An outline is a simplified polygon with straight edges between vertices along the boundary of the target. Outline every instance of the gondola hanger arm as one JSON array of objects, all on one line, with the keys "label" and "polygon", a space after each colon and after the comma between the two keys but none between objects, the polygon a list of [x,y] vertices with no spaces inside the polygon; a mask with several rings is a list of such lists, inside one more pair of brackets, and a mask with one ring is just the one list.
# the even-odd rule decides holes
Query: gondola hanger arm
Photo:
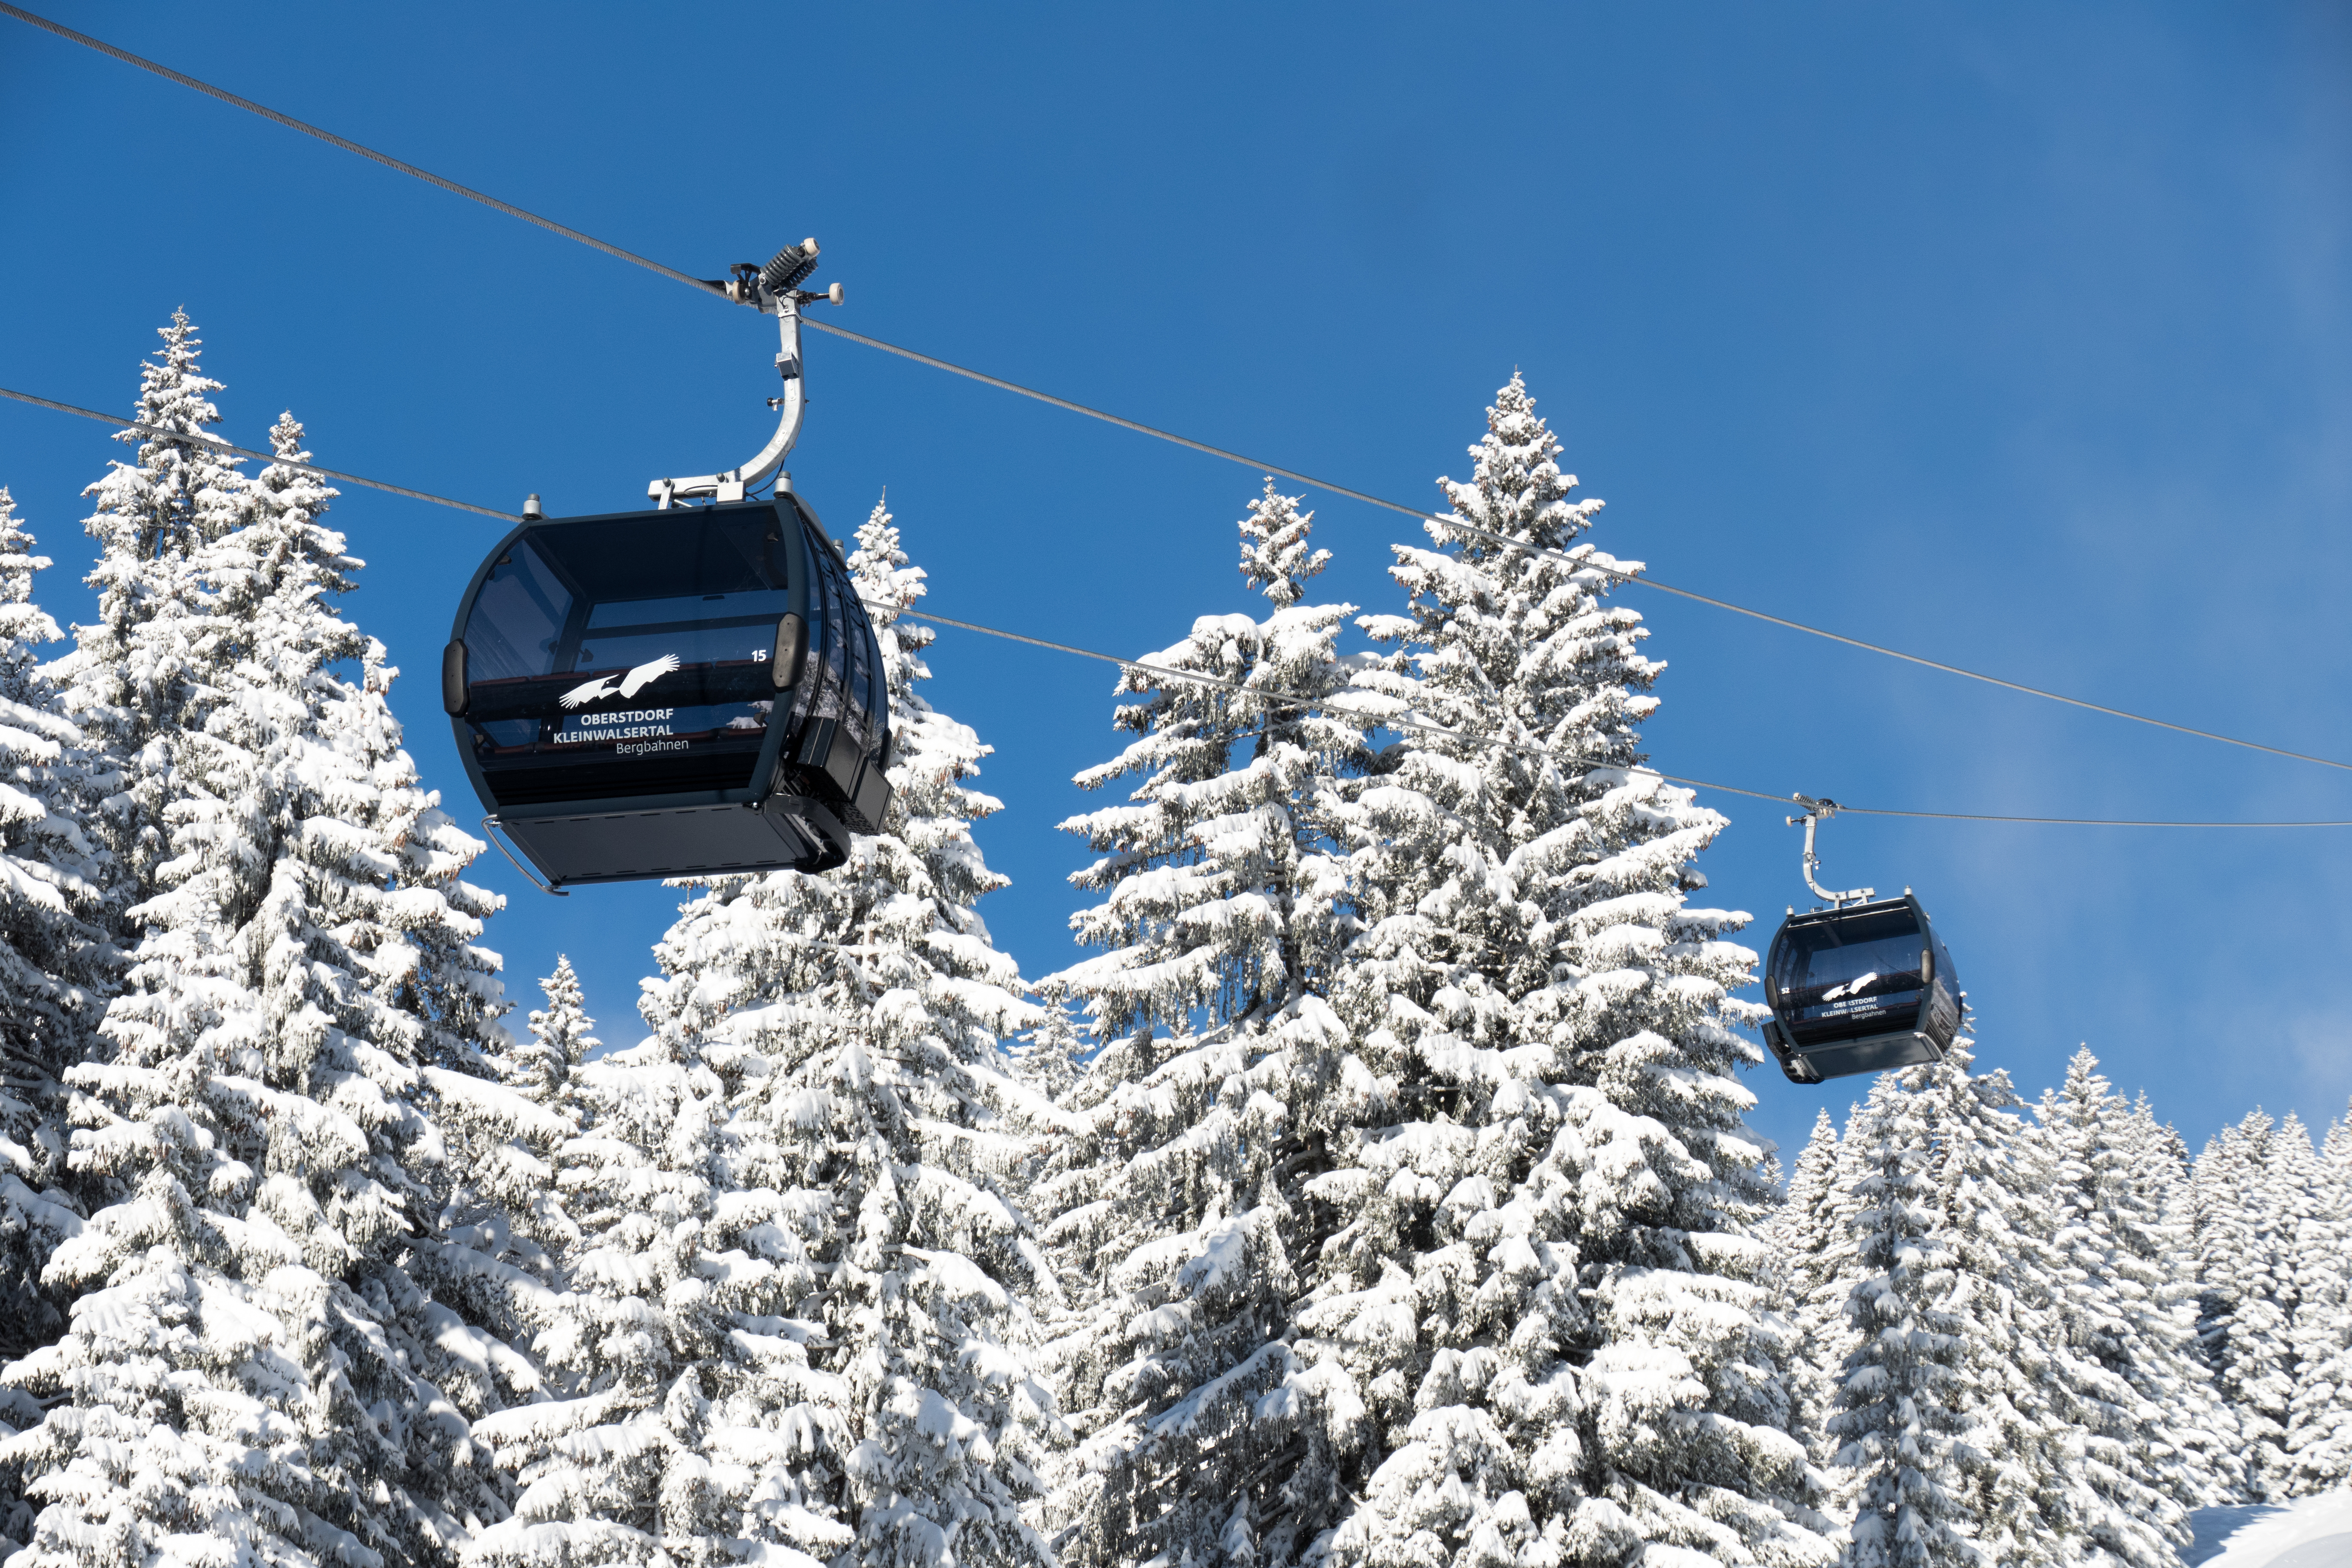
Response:
[{"label": "gondola hanger arm", "polygon": [[1801,869],[1807,885],[1816,896],[1827,900],[1833,910],[1849,901],[1865,901],[1874,896],[1874,889],[1867,887],[1845,891],[1834,891],[1822,887],[1816,876],[1820,862],[1816,850],[1816,831],[1818,823],[1836,814],[1840,807],[1835,801],[1825,798],[1817,799],[1796,793],[1790,797],[1804,808],[1801,815],[1790,816],[1786,820],[1791,826],[1801,821],[1806,828]]},{"label": "gondola hanger arm", "polygon": [[783,386],[780,396],[769,401],[779,412],[778,429],[758,454],[745,463],[724,472],[680,479],[662,478],[650,482],[647,495],[665,510],[683,500],[706,498],[719,503],[737,501],[778,473],[797,438],[805,407],[801,344],[801,306],[816,302],[844,303],[843,286],[837,282],[823,292],[803,291],[796,287],[816,266],[820,247],[813,237],[778,252],[765,267],[739,262],[727,280],[706,280],[710,288],[730,300],[778,317],[780,346],[775,363]]}]

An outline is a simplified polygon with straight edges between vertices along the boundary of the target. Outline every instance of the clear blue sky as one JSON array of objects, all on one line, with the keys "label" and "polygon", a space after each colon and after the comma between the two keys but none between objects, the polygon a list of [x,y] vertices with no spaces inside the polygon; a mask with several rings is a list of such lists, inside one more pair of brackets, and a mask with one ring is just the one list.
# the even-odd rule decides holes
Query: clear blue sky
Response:
[{"label": "clear blue sky", "polygon": [[[2303,750],[2351,759],[2352,14],[2339,5],[1066,6],[174,5],[50,0],[58,20],[701,275],[814,233],[851,300],[842,323],[1415,504],[1466,462],[1494,387],[1522,369],[1602,513],[1596,540],[1674,582],[2028,682]],[[157,325],[183,303],[200,324],[232,438],[251,446],[290,406],[326,464],[509,509],[538,490],[556,513],[630,506],[652,477],[736,463],[765,437],[772,335],[766,321],[4,19],[0,27],[0,385],[124,409]],[[1841,817],[1825,833],[1830,878],[1917,889],[1947,933],[1980,1022],[1980,1056],[2038,1092],[2082,1041],[2196,1143],[2256,1103],[2324,1123],[2352,1094],[2352,833],[2157,833]],[[943,612],[1139,654],[1244,601],[1232,525],[1258,480],[1243,470],[820,336],[796,481],[839,531],[884,489]],[[2068,816],[2352,818],[2352,777],[2063,710],[1631,589],[1670,666],[1649,743],[1666,772],[1886,806]],[[1071,773],[1110,754],[1108,669],[947,633],[931,696],[999,749],[983,780],[1008,805],[982,842],[1015,885],[983,906],[994,933],[1033,975],[1069,962]],[[471,804],[430,683],[457,591],[494,524],[357,490],[333,514],[371,564],[349,613],[394,648],[412,751],[462,816]],[[489,933],[525,1005],[559,949],[573,954],[607,1039],[635,1039],[635,988],[677,895],[652,886],[544,899],[491,856],[480,875],[513,898]],[[89,615],[81,489],[115,453],[100,426],[0,405],[0,477],[58,565],[43,595],[62,620]],[[1733,825],[1704,861],[1717,900],[1770,920],[1801,898],[1795,831],[1767,803],[1713,795]],[[1332,592],[1373,611],[1399,607],[1382,568],[1405,518],[1318,497]],[[1863,1083],[1803,1090],[1761,1073],[1757,1125],[1787,1144]]]}]

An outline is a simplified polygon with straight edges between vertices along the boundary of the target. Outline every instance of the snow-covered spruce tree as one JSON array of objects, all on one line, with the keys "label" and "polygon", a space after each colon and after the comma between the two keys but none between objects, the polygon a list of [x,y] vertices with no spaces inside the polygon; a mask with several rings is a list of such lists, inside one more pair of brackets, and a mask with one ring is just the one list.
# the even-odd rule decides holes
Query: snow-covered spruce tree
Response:
[{"label": "snow-covered spruce tree", "polygon": [[2268,1291],[2284,1348],[2276,1378],[2259,1384],[2258,1410],[2263,1421],[2275,1425],[2274,1443],[2255,1445],[2250,1460],[2266,1498],[2282,1500],[2296,1496],[2295,1468],[2288,1448],[2292,1407],[2304,1378],[2305,1344],[2302,1290],[2301,1238],[2305,1230],[2323,1226],[2321,1172],[2309,1132],[2296,1113],[2289,1110],[2271,1134],[2256,1196],[2268,1266]]},{"label": "snow-covered spruce tree", "polygon": [[2084,1464],[2071,1476],[2085,1535],[2117,1562],[2163,1568],[2190,1539],[2186,1511],[2221,1500],[2221,1484],[2210,1467],[2220,1435],[2182,1423],[2210,1415],[2210,1376],[2179,1308],[2185,1294],[2171,1277],[2158,1199],[2137,1179],[2140,1152],[2131,1109],[2098,1072],[2095,1058],[2084,1047],[2072,1059],[2063,1089],[2045,1092],[2037,1109],[2042,1135],[2055,1161],[2056,1270],[2050,1282],[2054,1322],[2057,1414],[2084,1431]]},{"label": "snow-covered spruce tree", "polygon": [[562,1202],[581,1234],[565,1254],[567,1290],[553,1303],[551,1326],[538,1341],[554,1397],[484,1416],[473,1429],[522,1487],[510,1516],[477,1535],[464,1557],[472,1565],[651,1564],[760,1558],[755,1546],[788,1547],[829,1557],[851,1539],[825,1499],[803,1496],[793,1461],[837,1445],[843,1393],[839,1380],[811,1366],[806,1342],[823,1328],[788,1314],[817,1288],[787,1195],[743,1176],[764,1151],[747,1144],[727,1102],[759,1060],[720,1048],[728,1077],[713,1070],[690,1029],[671,1026],[637,1047],[582,1064],[570,1080],[587,1126],[559,1152]]},{"label": "snow-covered spruce tree", "polygon": [[561,1190],[558,1165],[562,1151],[581,1133],[584,1111],[576,1079],[585,1054],[598,1047],[569,958],[560,956],[554,973],[540,983],[549,1005],[529,1015],[529,1032],[519,1044],[495,1046],[468,1071],[426,1068],[436,1095],[436,1112],[446,1136],[436,1234],[416,1245],[418,1275],[431,1281],[439,1302],[488,1335],[457,1374],[473,1385],[458,1402],[471,1417],[504,1409],[514,1403],[487,1383],[511,1365],[518,1386],[540,1387],[530,1349],[543,1335],[568,1324],[560,1300],[566,1262],[582,1240]]},{"label": "snow-covered spruce tree", "polygon": [[1783,1205],[1769,1236],[1779,1263],[1775,1307],[1791,1323],[1794,1335],[1786,1370],[1792,1401],[1791,1430],[1807,1442],[1817,1462],[1826,1463],[1835,1448],[1825,1429],[1839,1373],[1853,1346],[1845,1307],[1858,1267],[1852,1226],[1861,1173],[1853,1152],[1843,1145],[1826,1108],[1822,1109],[1790,1174]]},{"label": "snow-covered spruce tree", "polygon": [[2294,1467],[2289,1489],[2299,1497],[2337,1489],[2352,1477],[2352,1118],[2333,1121],[2326,1132],[2314,1177],[2311,1213],[2296,1233],[2295,1263],[2298,1305],[2293,1328],[2299,1375],[2284,1447]]},{"label": "snow-covered spruce tree", "polygon": [[[272,432],[278,458],[251,490],[199,501],[194,522],[172,521],[162,462],[101,484],[103,616],[75,658],[90,716],[141,749],[126,760],[132,850],[152,856],[126,987],[105,1015],[110,1058],[75,1067],[75,1171],[121,1194],[56,1254],[48,1278],[79,1294],[66,1337],[19,1362],[6,1375],[49,1404],[45,1422],[0,1447],[45,1507],[16,1568],[179,1559],[184,1546],[273,1562],[438,1563],[500,1500],[449,1395],[470,1371],[486,1397],[527,1395],[530,1372],[420,1290],[418,1253],[435,1213],[427,1179],[441,1151],[430,1062],[467,1058],[496,1027],[495,958],[469,946],[495,900],[456,879],[480,845],[458,833],[418,784],[387,703],[383,651],[323,604],[358,565],[318,518],[329,493],[299,467],[299,426],[286,419]],[[415,1010],[425,996],[467,998],[449,1013]],[[107,697],[99,655],[126,680]]]},{"label": "snow-covered spruce tree", "polygon": [[[1411,595],[1411,613],[1361,623],[1402,650],[1362,684],[1443,736],[1411,729],[1365,790],[1356,889],[1370,930],[1353,947],[1339,1004],[1377,1082],[1365,1098],[1383,1113],[1333,1152],[1337,1168],[1308,1184],[1323,1230],[1296,1352],[1313,1366],[1344,1370],[1370,1406],[1375,1470],[1329,1550],[1341,1562],[1618,1563],[1638,1549],[1790,1563],[1826,1560],[1782,1368],[1790,1336],[1768,1306],[1762,1227],[1772,1204],[1763,1152],[1742,1122],[1753,1098],[1736,1075],[1761,1054],[1730,1027],[1762,1016],[1727,993],[1749,981],[1755,955],[1727,940],[1748,917],[1684,904],[1704,879],[1689,864],[1725,822],[1643,767],[1637,725],[1656,707],[1637,613],[1612,602],[1585,532],[1599,502],[1572,502],[1555,440],[1516,376],[1492,406],[1469,482],[1445,482],[1454,514],[1428,524],[1436,549],[1399,548],[1393,574]],[[1568,563],[1488,536],[1578,557]]]},{"label": "snow-covered spruce tree", "polygon": [[[2276,1126],[2258,1109],[2209,1143],[2194,1171],[2200,1331],[2205,1355],[2241,1426],[2247,1496],[2263,1501],[2288,1496],[2290,1465],[2284,1447],[2295,1383],[2292,1338],[2293,1236],[2308,1199],[2286,1190],[2288,1173],[2306,1171],[2313,1162],[2308,1140],[2297,1121]],[[2301,1155],[2281,1145],[2300,1141]]]},{"label": "snow-covered spruce tree", "polygon": [[1336,650],[1337,633],[1355,606],[1302,603],[1329,552],[1308,550],[1312,517],[1268,482],[1241,521],[1244,574],[1274,605],[1265,622],[1241,613],[1200,617],[1184,641],[1125,668],[1114,690],[1143,699],[1118,708],[1116,725],[1139,736],[1117,759],[1077,775],[1083,789],[1133,779],[1129,802],[1065,821],[1099,858],[1071,880],[1106,900],[1071,918],[1078,941],[1107,951],[1050,978],[1050,989],[1083,998],[1099,1039],[1155,1021],[1166,1026],[1197,1016],[1261,1023],[1303,994],[1328,993],[1339,952],[1355,932],[1345,889],[1343,780],[1369,759],[1362,723],[1322,706],[1348,690],[1349,670]]},{"label": "snow-covered spruce tree", "polygon": [[1851,1516],[1844,1568],[1971,1568],[1995,1561],[1979,1543],[1980,1520],[1968,1474],[1972,1424],[1966,1373],[1969,1283],[1944,1234],[1943,1215],[1930,1168],[1937,1133],[1931,1102],[1894,1074],[1882,1074],[1846,1132],[1857,1166],[1854,1279],[1848,1307],[1855,1334],[1829,1423]]},{"label": "snow-covered spruce tree", "polygon": [[2061,1268],[2047,1195],[2058,1184],[2054,1162],[2005,1069],[1973,1073],[1973,1043],[1963,1037],[1936,1068],[1909,1069],[1906,1082],[1927,1098],[1937,1141],[1929,1168],[1945,1236],[1965,1277],[1961,1298],[1970,1319],[1963,1344],[1969,1390],[1975,1492],[1982,1525],[1979,1537],[2000,1563],[2022,1567],[2065,1563],[2090,1543],[2088,1510],[2077,1486],[2085,1458],[2085,1435],[2064,1407],[2059,1392],[2072,1372],[2055,1318],[2054,1285]]},{"label": "snow-covered spruce tree", "polygon": [[78,730],[61,716],[36,650],[61,636],[54,621],[32,602],[33,574],[49,564],[16,517],[13,497],[0,488],[0,1363],[56,1338],[66,1321],[59,1306],[40,1285],[41,1273],[57,1244],[79,1228],[79,1207],[65,1190],[67,1134],[61,1073],[84,1057],[102,1005],[112,956],[100,923],[106,868],[80,824],[93,805]]},{"label": "snow-covered spruce tree", "polygon": [[2135,1100],[2129,1125],[2130,1177],[2139,1214],[2154,1220],[2144,1233],[2154,1245],[2153,1259],[2162,1275],[2164,1301],[2196,1370],[2184,1373],[2170,1387],[2178,1401],[2166,1419],[2184,1450],[2170,1461],[2166,1490],[2179,1499],[2201,1494],[2200,1506],[2230,1504],[2243,1499],[2246,1468],[2237,1416],[2218,1384],[2198,1332],[2199,1290],[2192,1184],[2194,1161],[2175,1127],[2158,1122],[2144,1091]]},{"label": "snow-covered spruce tree", "polygon": [[528,1039],[513,1052],[511,1082],[542,1105],[560,1106],[567,1102],[573,1076],[586,1058],[600,1049],[602,1043],[590,1033],[594,1022],[588,1016],[577,974],[567,955],[560,955],[555,970],[540,984],[548,1005],[529,1015]]},{"label": "snow-covered spruce tree", "polygon": [[170,851],[163,811],[174,769],[176,736],[196,677],[188,621],[205,612],[193,563],[196,552],[243,522],[247,502],[241,461],[202,443],[221,416],[209,396],[222,386],[199,372],[201,342],[184,310],[161,332],[164,347],[158,362],[144,363],[135,418],[152,433],[125,430],[119,437],[137,450],[134,463],[118,463],[87,491],[98,507],[85,525],[102,551],[87,581],[99,594],[99,621],[74,628],[76,647],[53,668],[67,714],[79,724],[100,762],[92,781],[108,793],[93,823],[114,857],[110,906],[125,940],[136,933],[121,911],[155,891],[157,867]]},{"label": "snow-covered spruce tree", "polygon": [[[2067,1564],[2103,1550],[2081,1481],[2088,1445],[2066,1405],[2063,1389],[2082,1377],[2069,1359],[2053,1310],[2059,1263],[2044,1208],[2057,1174],[2041,1135],[2014,1114],[2021,1104],[2005,1072],[1973,1075],[1970,1043],[1961,1039],[1941,1062],[1885,1076],[1852,1132],[1867,1163],[1872,1147],[1913,1146],[1920,1179],[1907,1190],[1916,1233],[1928,1240],[1939,1260],[1919,1273],[1922,1327],[1950,1341],[1936,1359],[1957,1375],[1936,1378],[1937,1415],[1921,1426],[1922,1454],[1935,1460],[1906,1478],[1903,1405],[1874,1366],[1900,1347],[1872,1340],[1887,1297],[1864,1233],[1873,1220],[1857,1215],[1864,1274],[1850,1306],[1858,1337],[1841,1398],[1849,1406],[1832,1429],[1847,1439],[1875,1431],[1875,1442],[1840,1450],[1839,1498],[1855,1511],[1848,1558],[1854,1563],[1906,1560],[1900,1520],[1906,1487],[1933,1485],[1947,1516],[1991,1563]],[[1941,1562],[1974,1561],[1950,1545]],[[1870,1412],[1855,1425],[1857,1405]]]},{"label": "snow-covered spruce tree", "polygon": [[1014,1072],[1049,1104],[1056,1104],[1067,1095],[1085,1069],[1090,1048],[1081,1026],[1066,1005],[1057,1003],[1045,1009],[1043,1021],[1007,1051]]},{"label": "snow-covered spruce tree", "polygon": [[1030,1144],[1006,1113],[1034,1097],[1008,1076],[998,1042],[1043,1022],[972,905],[1003,880],[987,868],[969,829],[998,805],[968,784],[989,748],[917,694],[930,634],[897,617],[924,592],[880,506],[859,531],[852,577],[875,615],[892,702],[893,805],[883,834],[858,837],[850,863],[821,876],[785,872],[718,881],[688,905],[656,951],[665,977],[647,982],[643,1008],[656,1036],[581,1069],[592,1125],[565,1155],[566,1198],[585,1236],[550,1359],[570,1379],[566,1399],[495,1417],[478,1428],[525,1483],[512,1521],[485,1534],[475,1560],[487,1563],[756,1559],[880,1565],[913,1563],[1047,1563],[1050,1555],[1020,1517],[1052,1399],[1026,1366],[1030,1292],[1045,1272],[1003,1172],[1022,1166]]},{"label": "snow-covered spruce tree", "polygon": [[1082,998],[1104,1048],[1065,1101],[1076,1123],[1057,1142],[1036,1200],[1070,1309],[1046,1353],[1081,1442],[1057,1467],[1050,1520],[1066,1563],[1292,1561],[1329,1521],[1338,1495],[1336,1452],[1352,1440],[1358,1401],[1298,1363],[1286,1345],[1302,1224],[1300,1184],[1326,1165],[1331,1129],[1369,1082],[1325,999],[1354,922],[1345,868],[1350,781],[1369,762],[1363,723],[1346,715],[1349,670],[1335,642],[1353,606],[1306,602],[1328,553],[1310,549],[1311,516],[1268,482],[1240,521],[1242,574],[1272,605],[1264,620],[1241,613],[1199,617],[1185,640],[1122,672],[1117,726],[1138,736],[1114,761],[1078,775],[1084,788],[1131,780],[1129,801],[1066,821],[1099,857],[1072,880],[1104,898],[1071,921],[1080,940],[1107,950],[1040,984],[1048,999]]}]

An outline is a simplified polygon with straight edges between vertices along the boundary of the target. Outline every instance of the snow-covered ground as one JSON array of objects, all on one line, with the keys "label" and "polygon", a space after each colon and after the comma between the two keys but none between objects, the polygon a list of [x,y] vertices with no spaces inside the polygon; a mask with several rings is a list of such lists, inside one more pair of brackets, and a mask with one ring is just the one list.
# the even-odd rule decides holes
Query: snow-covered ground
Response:
[{"label": "snow-covered ground", "polygon": [[2196,1542],[2183,1557],[2194,1568],[2352,1568],[2352,1489],[2301,1500],[2290,1505],[2209,1508],[2192,1514]]}]

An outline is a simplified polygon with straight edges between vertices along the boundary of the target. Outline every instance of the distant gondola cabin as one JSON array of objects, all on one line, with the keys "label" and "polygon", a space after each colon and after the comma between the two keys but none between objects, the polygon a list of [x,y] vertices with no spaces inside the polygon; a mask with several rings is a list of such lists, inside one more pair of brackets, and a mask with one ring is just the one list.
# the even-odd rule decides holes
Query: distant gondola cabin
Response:
[{"label": "distant gondola cabin", "polygon": [[1958,1032],[1963,1001],[1954,965],[1917,899],[1906,896],[1790,915],[1773,939],[1766,964],[1764,990],[1773,1016],[1764,1026],[1765,1041],[1790,1080],[1805,1083],[1942,1059]]}]

